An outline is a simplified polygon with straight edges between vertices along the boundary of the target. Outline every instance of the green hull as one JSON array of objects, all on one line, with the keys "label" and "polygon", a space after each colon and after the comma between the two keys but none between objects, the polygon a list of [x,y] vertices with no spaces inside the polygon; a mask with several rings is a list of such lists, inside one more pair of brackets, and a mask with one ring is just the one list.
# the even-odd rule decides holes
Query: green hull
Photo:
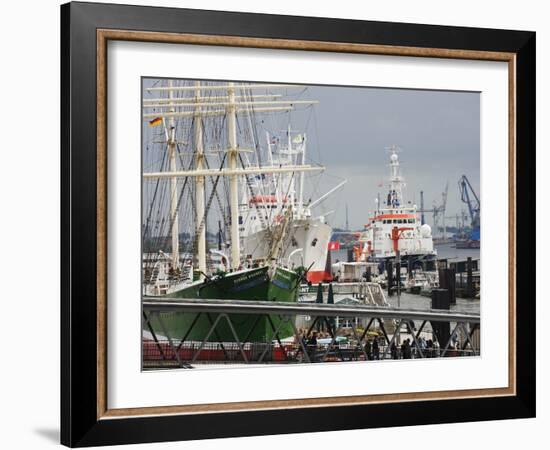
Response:
[{"label": "green hull", "polygon": [[[295,272],[277,268],[271,278],[266,267],[226,274],[219,279],[196,283],[179,291],[166,295],[165,298],[235,299],[257,301],[296,302],[299,288],[300,276]],[[156,316],[151,319],[151,325],[155,333],[163,335],[167,333],[174,340],[199,341],[204,340],[212,325],[218,317],[219,313],[189,313],[172,312],[161,314],[164,330]],[[240,342],[266,342],[273,337],[273,327],[278,328],[280,320],[276,315],[262,316],[251,314],[230,314],[229,317]],[[235,342],[235,337],[226,319],[222,317],[207,341],[212,342]],[[278,334],[281,339],[293,335],[293,328],[288,322],[281,326]]]}]

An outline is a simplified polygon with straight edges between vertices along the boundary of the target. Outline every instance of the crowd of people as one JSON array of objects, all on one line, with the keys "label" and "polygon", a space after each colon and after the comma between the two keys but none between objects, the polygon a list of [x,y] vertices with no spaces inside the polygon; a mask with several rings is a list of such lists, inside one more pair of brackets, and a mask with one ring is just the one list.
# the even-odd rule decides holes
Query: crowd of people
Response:
[{"label": "crowd of people", "polygon": [[[332,340],[332,336],[328,331],[321,329],[309,330],[305,328],[300,328],[295,339],[295,344],[301,344],[297,339],[301,339],[303,347],[312,361],[319,353],[319,347],[326,349],[327,342],[319,342],[323,340],[329,339],[335,350],[346,351],[350,351],[355,350],[357,358],[364,358],[368,360],[379,360],[385,358],[387,353],[390,358],[395,360],[400,359],[412,359],[420,357],[435,357],[440,355],[440,349],[437,341],[420,336],[415,340],[408,337],[403,340],[398,345],[394,339],[388,349],[384,336],[370,335],[363,342],[363,347],[359,347],[357,335],[351,331],[339,333],[339,339]],[[450,343],[446,353],[449,356],[456,356],[459,348],[458,343],[455,339]],[[302,350],[299,346],[297,345],[298,352]],[[341,345],[342,341],[346,344]]]}]

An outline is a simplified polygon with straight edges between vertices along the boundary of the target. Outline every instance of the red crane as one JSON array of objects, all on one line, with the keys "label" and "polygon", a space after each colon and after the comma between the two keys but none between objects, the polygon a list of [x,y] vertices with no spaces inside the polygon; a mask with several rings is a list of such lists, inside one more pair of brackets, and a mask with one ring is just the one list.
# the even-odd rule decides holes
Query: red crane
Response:
[{"label": "red crane", "polygon": [[406,231],[413,230],[413,228],[409,227],[398,227],[396,226],[392,228],[391,238],[393,242],[393,248],[396,254],[397,254],[398,250],[398,242],[403,232]]}]

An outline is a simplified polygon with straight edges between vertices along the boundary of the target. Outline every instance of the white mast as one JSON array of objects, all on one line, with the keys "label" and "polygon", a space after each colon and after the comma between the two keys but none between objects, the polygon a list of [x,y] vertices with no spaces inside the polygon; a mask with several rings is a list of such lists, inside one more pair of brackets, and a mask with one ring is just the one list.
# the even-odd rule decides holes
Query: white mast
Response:
[{"label": "white mast", "polygon": [[[294,211],[296,206],[295,203],[295,191],[294,174],[290,174],[288,182],[288,192],[290,196],[290,201],[289,203]],[[291,128],[289,123],[287,132],[288,140],[287,151],[288,155],[286,159],[291,165],[293,161],[292,150]]]},{"label": "white mast", "polygon": [[[299,217],[303,219],[304,213],[303,197],[304,185],[304,180],[305,172],[301,172],[300,175],[299,199]],[[301,148],[301,165],[305,165],[306,151],[306,135],[304,134],[302,139]]]},{"label": "white mast", "polygon": [[[240,247],[239,224],[238,191],[238,177],[235,173],[230,176],[230,203],[231,225],[231,268],[236,271],[240,265]],[[233,171],[237,169],[238,150],[237,147],[236,122],[236,108],[234,83],[228,82],[228,92],[229,102],[227,108],[228,140],[229,140],[228,157],[229,169]]]},{"label": "white mast", "polygon": [[397,147],[393,145],[390,149],[391,152],[390,161],[391,174],[390,179],[390,191],[389,195],[391,202],[387,207],[402,206],[402,193],[403,179],[400,174],[399,166],[399,162],[397,152],[398,151]]},{"label": "white mast", "polygon": [[[195,197],[196,208],[197,224],[200,228],[196,230],[198,234],[197,237],[197,255],[198,269],[200,273],[200,279],[203,279],[206,269],[206,228],[205,205],[205,176],[198,176],[196,179],[196,199]],[[195,107],[194,130],[195,162],[196,170],[202,170],[204,166],[203,130],[201,112],[201,106]],[[196,81],[195,99],[197,103],[201,93],[200,86],[200,81]]]},{"label": "white mast", "polygon": [[[172,225],[171,229],[172,251],[172,269],[177,270],[179,266],[179,218],[177,208],[178,199],[177,198],[177,177],[171,177],[171,208],[170,206]],[[171,172],[177,172],[176,149],[176,143],[174,117],[169,117],[168,144],[170,168]],[[173,105],[173,99],[172,80],[167,81],[170,89],[169,92],[169,96],[170,104]],[[173,112],[176,110],[172,107],[169,111]]]}]

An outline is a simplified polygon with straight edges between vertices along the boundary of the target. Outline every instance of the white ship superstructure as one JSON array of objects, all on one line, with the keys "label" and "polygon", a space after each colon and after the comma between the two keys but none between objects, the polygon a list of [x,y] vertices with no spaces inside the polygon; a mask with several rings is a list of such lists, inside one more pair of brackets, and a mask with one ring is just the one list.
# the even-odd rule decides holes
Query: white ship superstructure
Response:
[{"label": "white ship superstructure", "polygon": [[[333,229],[327,224],[323,215],[314,216],[312,209],[335,190],[341,187],[344,183],[337,186],[326,194],[312,202],[304,202],[304,172],[297,173],[278,173],[254,178],[243,190],[241,207],[243,246],[243,255],[250,264],[255,265],[272,257],[273,242],[279,238],[282,220],[286,216],[291,216],[284,237],[279,244],[279,255],[289,268],[302,266],[308,269],[307,280],[316,283],[331,278],[326,266],[328,246]],[[283,138],[267,135],[267,146],[270,165],[281,167],[305,165],[307,138],[306,134],[291,131],[289,127]]]},{"label": "white ship superstructure", "polygon": [[413,256],[426,257],[435,256],[436,252],[433,246],[433,242],[430,225],[421,224],[417,211],[417,206],[413,204],[405,204],[403,197],[404,180],[400,172],[399,159],[396,148],[392,146],[390,158],[390,176],[387,195],[385,199],[385,208],[378,204],[374,216],[370,218],[360,239],[360,246],[356,254],[358,260],[394,258],[399,250],[401,257]]}]

